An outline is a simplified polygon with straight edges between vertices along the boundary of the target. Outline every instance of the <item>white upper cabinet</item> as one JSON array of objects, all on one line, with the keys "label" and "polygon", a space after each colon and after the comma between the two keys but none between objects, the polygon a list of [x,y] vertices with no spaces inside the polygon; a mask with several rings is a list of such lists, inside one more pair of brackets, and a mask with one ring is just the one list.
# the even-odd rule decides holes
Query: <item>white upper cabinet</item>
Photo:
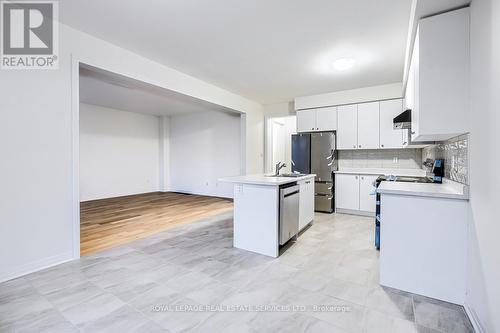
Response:
[{"label": "white upper cabinet", "polygon": [[328,107],[316,109],[316,126],[317,130],[324,131],[332,131],[337,130],[337,107]]},{"label": "white upper cabinet", "polygon": [[372,102],[368,103],[358,104],[358,143],[358,149],[375,149],[379,148],[379,110],[380,102]]},{"label": "white upper cabinet", "polygon": [[399,129],[393,129],[393,119],[403,111],[403,103],[401,99],[394,100],[380,101],[380,148],[384,149],[391,148],[403,148],[403,130]]},{"label": "white upper cabinet", "polygon": [[365,149],[386,149],[403,148],[405,139],[403,130],[393,130],[393,119],[403,111],[403,99],[388,100],[372,102],[306,110],[297,110],[297,132],[336,131],[337,149],[342,150]]},{"label": "white upper cabinet", "polygon": [[350,105],[339,106],[337,112],[338,120],[337,127],[338,125],[337,136],[337,149],[357,149],[358,144],[357,140],[358,136],[358,112],[357,114],[358,104]]},{"label": "white upper cabinet", "polygon": [[327,108],[322,108],[306,110],[297,110],[297,132],[305,132],[328,131],[333,131],[337,129],[337,107],[325,107]]},{"label": "white upper cabinet", "polygon": [[[413,91],[411,93],[412,97],[411,112],[412,117],[411,124],[411,129],[407,129],[407,132],[411,131],[410,135],[413,142],[416,138],[415,133],[419,133],[419,110],[420,112],[419,105],[419,33],[417,28],[417,31],[414,48],[411,60],[412,78],[413,81],[412,84]],[[409,141],[409,137],[408,139],[405,141]]]},{"label": "white upper cabinet", "polygon": [[412,141],[439,141],[448,139],[468,132],[469,76],[470,59],[469,54],[469,7],[433,16],[420,20],[413,51],[405,96],[412,111]]},{"label": "white upper cabinet", "polygon": [[297,111],[296,113],[297,127],[297,132],[309,132],[313,131],[316,127],[316,114],[314,111],[308,110],[303,110],[301,111]]},{"label": "white upper cabinet", "polygon": [[413,65],[413,60],[410,60],[410,66],[408,74],[405,92],[404,101],[405,109],[413,109],[414,107],[414,72],[415,72],[413,68],[414,64]]}]

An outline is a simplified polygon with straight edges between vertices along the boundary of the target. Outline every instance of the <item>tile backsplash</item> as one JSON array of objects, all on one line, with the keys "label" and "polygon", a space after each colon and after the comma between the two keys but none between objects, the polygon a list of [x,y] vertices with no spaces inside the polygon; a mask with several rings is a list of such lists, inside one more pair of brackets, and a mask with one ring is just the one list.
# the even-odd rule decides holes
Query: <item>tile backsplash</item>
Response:
[{"label": "tile backsplash", "polygon": [[[469,185],[469,153],[468,149],[469,145],[469,135],[463,135],[443,142],[441,142],[435,145],[424,148],[422,152],[422,162],[429,158],[433,160],[437,158],[440,159],[444,159],[445,177],[457,182]],[[430,169],[428,169],[429,173]]]},{"label": "tile backsplash", "polygon": [[377,168],[400,169],[421,169],[422,159],[422,149],[386,149],[384,150],[342,150],[338,151],[338,165],[340,169],[345,168]]}]

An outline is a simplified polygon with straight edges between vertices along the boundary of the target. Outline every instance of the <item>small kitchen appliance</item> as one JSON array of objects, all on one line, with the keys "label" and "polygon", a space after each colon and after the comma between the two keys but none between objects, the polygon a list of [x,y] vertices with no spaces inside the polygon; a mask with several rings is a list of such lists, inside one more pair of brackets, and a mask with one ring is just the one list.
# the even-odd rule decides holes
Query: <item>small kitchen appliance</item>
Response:
[{"label": "small kitchen appliance", "polygon": [[442,159],[435,159],[434,162],[432,170],[433,178],[433,182],[436,183],[442,183],[442,179],[444,176],[444,160]]}]

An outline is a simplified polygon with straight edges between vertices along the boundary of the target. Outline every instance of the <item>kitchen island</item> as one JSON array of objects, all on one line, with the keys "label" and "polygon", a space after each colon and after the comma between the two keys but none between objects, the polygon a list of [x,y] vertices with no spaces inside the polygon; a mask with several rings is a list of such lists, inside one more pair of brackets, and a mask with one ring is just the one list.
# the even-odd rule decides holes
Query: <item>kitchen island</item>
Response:
[{"label": "kitchen island", "polygon": [[273,257],[279,257],[280,207],[280,188],[296,184],[299,186],[299,198],[295,212],[299,214],[299,230],[311,222],[314,216],[314,174],[295,177],[271,176],[260,174],[223,178],[218,181],[234,183],[234,220],[233,243],[234,247],[261,254]]}]

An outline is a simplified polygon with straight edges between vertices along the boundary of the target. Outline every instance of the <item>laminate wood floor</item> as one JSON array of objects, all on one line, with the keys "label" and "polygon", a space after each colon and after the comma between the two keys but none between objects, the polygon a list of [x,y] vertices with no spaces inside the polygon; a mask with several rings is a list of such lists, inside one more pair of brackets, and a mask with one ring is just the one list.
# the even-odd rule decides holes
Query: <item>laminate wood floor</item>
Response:
[{"label": "laminate wood floor", "polygon": [[80,202],[80,239],[82,256],[119,245],[157,233],[174,227],[183,224],[196,222],[233,209],[233,202],[228,199],[196,195],[192,195],[169,192],[156,192],[150,193],[113,198]]}]

